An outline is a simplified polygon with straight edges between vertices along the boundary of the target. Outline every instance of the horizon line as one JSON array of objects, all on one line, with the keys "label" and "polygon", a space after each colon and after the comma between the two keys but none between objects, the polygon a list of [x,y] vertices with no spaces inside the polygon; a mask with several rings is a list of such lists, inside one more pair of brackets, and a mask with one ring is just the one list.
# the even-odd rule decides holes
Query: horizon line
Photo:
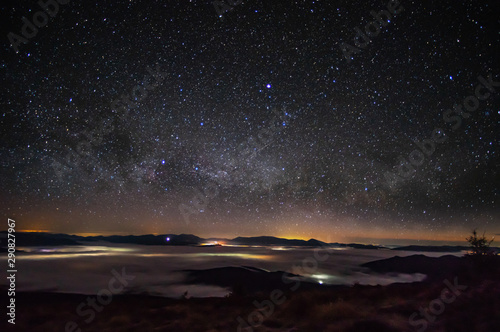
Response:
[{"label": "horizon line", "polygon": [[[390,238],[379,238],[375,240],[382,241],[407,242],[412,244],[401,245],[401,244],[384,244],[373,242],[366,242],[362,240],[359,242],[353,240],[342,242],[337,241],[329,242],[324,241],[313,238],[306,239],[302,238],[297,238],[283,237],[271,235],[245,236],[238,235],[238,236],[230,238],[213,236],[203,237],[190,233],[144,233],[140,234],[122,233],[123,234],[109,232],[93,233],[77,232],[73,233],[57,232],[45,229],[43,230],[29,230],[15,230],[19,233],[36,233],[57,234],[70,235],[84,237],[96,237],[103,236],[101,237],[114,236],[142,236],[151,235],[155,236],[170,235],[190,235],[198,237],[202,239],[208,239],[212,238],[219,239],[233,240],[239,237],[249,238],[270,237],[278,239],[308,241],[313,240],[328,244],[336,243],[343,244],[357,244],[379,246],[385,247],[388,246],[401,246],[401,247],[413,245],[426,246],[458,246],[455,244],[420,244],[414,242],[438,242],[442,243],[451,242],[458,242],[466,244],[465,237],[463,241],[452,240],[448,241],[444,240],[424,239]],[[7,232],[7,230],[0,230],[0,232]]]}]

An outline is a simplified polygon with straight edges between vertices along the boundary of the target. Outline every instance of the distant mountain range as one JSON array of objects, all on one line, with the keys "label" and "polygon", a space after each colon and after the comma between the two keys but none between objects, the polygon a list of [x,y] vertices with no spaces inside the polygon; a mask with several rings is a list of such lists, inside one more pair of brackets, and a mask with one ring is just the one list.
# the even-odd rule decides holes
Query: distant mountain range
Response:
[{"label": "distant mountain range", "polygon": [[[468,246],[425,246],[415,245],[399,247],[391,249],[383,246],[351,243],[347,244],[339,243],[328,243],[313,239],[307,240],[291,239],[287,239],[269,236],[249,237],[239,237],[232,239],[220,239],[214,238],[206,239],[190,234],[136,235],[118,236],[120,235],[104,236],[89,236],[85,237],[81,236],[64,234],[58,234],[39,232],[16,232],[16,247],[29,246],[56,246],[79,245],[86,245],[90,242],[97,242],[101,241],[105,242],[126,244],[149,245],[197,246],[218,241],[224,245],[265,246],[304,247],[320,247],[324,246],[342,248],[371,249],[378,249],[408,251],[433,252],[459,252],[463,250],[467,250]],[[6,247],[6,240],[0,243],[0,247]],[[5,237],[6,231],[0,232],[0,238]],[[0,250],[1,253],[6,251]]]},{"label": "distant mountain range", "polygon": [[252,245],[275,246],[303,246],[314,247],[323,246],[327,245],[327,243],[313,239],[307,241],[303,240],[291,239],[286,239],[269,236],[261,236],[259,237],[238,237],[234,239],[230,240],[228,244],[237,245]]},{"label": "distant mountain range", "polygon": [[[16,246],[59,246],[88,244],[88,242],[94,242],[103,241],[113,243],[148,245],[174,245],[197,246],[216,242],[228,245],[259,246],[309,247],[319,247],[324,246],[344,248],[349,247],[360,249],[378,249],[384,247],[371,245],[355,244],[327,243],[313,239],[307,240],[287,239],[269,236],[249,237],[239,237],[232,239],[216,239],[218,238],[204,239],[191,234],[135,235],[122,236],[118,235],[106,236],[89,236],[85,237],[75,235],[34,232],[16,232]],[[1,234],[7,232],[0,232]]]}]

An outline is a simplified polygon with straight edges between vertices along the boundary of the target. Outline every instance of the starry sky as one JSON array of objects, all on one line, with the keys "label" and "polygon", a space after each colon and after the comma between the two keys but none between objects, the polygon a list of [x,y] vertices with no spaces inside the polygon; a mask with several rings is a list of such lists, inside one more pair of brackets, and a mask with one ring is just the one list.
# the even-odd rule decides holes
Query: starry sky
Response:
[{"label": "starry sky", "polygon": [[[500,21],[495,1],[308,1],[228,1],[235,4],[215,7],[211,1],[129,0],[75,1],[47,7],[50,15],[43,14],[37,1],[7,1],[1,3],[2,30],[0,68],[2,82],[1,105],[0,193],[2,218],[15,218],[18,230],[40,230],[78,234],[112,234],[189,233],[204,237],[229,237],[267,235],[338,242],[383,243],[453,242],[463,240],[474,227],[491,235],[500,234],[499,197],[500,68],[499,63]],[[389,17],[376,14],[390,7]]]}]

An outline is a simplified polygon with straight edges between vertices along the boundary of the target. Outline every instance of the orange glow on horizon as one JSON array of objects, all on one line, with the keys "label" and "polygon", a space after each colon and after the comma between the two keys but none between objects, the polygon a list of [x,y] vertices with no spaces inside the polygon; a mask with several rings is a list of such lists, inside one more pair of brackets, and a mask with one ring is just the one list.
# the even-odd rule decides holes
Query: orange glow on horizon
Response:
[{"label": "orange glow on horizon", "polygon": [[272,236],[287,239],[306,240],[315,239],[327,243],[352,243],[381,245],[408,245],[413,244],[430,245],[435,242],[438,245],[449,245],[466,244],[465,238],[470,235],[467,229],[459,230],[443,230],[431,232],[427,232],[413,229],[399,230],[390,230],[374,227],[370,229],[363,230],[345,228],[341,230],[337,228],[332,230],[329,227],[317,228],[313,231],[309,228],[298,229],[285,232],[278,232],[270,230],[257,233],[253,232],[244,232],[244,230],[238,233],[226,232],[216,235],[218,229],[212,230],[208,234],[202,230],[193,229],[189,231],[184,231],[171,227],[166,228],[162,231],[147,232],[127,231],[115,232],[107,230],[90,232],[69,232],[62,229],[60,230],[48,229],[41,227],[38,229],[28,229],[16,230],[19,232],[30,233],[51,233],[55,234],[59,233],[86,237],[93,236],[104,236],[117,235],[121,236],[130,235],[141,236],[139,235],[187,234],[192,234],[201,238],[206,238],[233,239],[240,236],[245,237]]}]

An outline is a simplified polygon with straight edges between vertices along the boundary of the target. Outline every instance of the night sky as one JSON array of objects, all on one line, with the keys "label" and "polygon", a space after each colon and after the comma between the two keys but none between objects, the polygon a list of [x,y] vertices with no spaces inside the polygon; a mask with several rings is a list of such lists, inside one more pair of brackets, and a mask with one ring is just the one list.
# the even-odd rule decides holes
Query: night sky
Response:
[{"label": "night sky", "polygon": [[[36,1],[8,1],[1,4],[2,30],[0,68],[2,82],[1,107],[0,191],[2,219],[15,218],[17,229],[84,234],[112,234],[189,233],[204,237],[271,236],[367,243],[416,243],[423,240],[462,241],[474,227],[489,235],[500,234],[499,184],[500,80],[500,21],[497,1],[401,1],[399,5],[386,1],[243,1],[221,16],[210,1],[69,1],[45,20]],[[387,4],[398,13],[379,17],[380,23],[369,13],[387,10]],[[23,29],[30,38],[22,37],[23,24],[31,25],[35,14],[41,27]]]}]

